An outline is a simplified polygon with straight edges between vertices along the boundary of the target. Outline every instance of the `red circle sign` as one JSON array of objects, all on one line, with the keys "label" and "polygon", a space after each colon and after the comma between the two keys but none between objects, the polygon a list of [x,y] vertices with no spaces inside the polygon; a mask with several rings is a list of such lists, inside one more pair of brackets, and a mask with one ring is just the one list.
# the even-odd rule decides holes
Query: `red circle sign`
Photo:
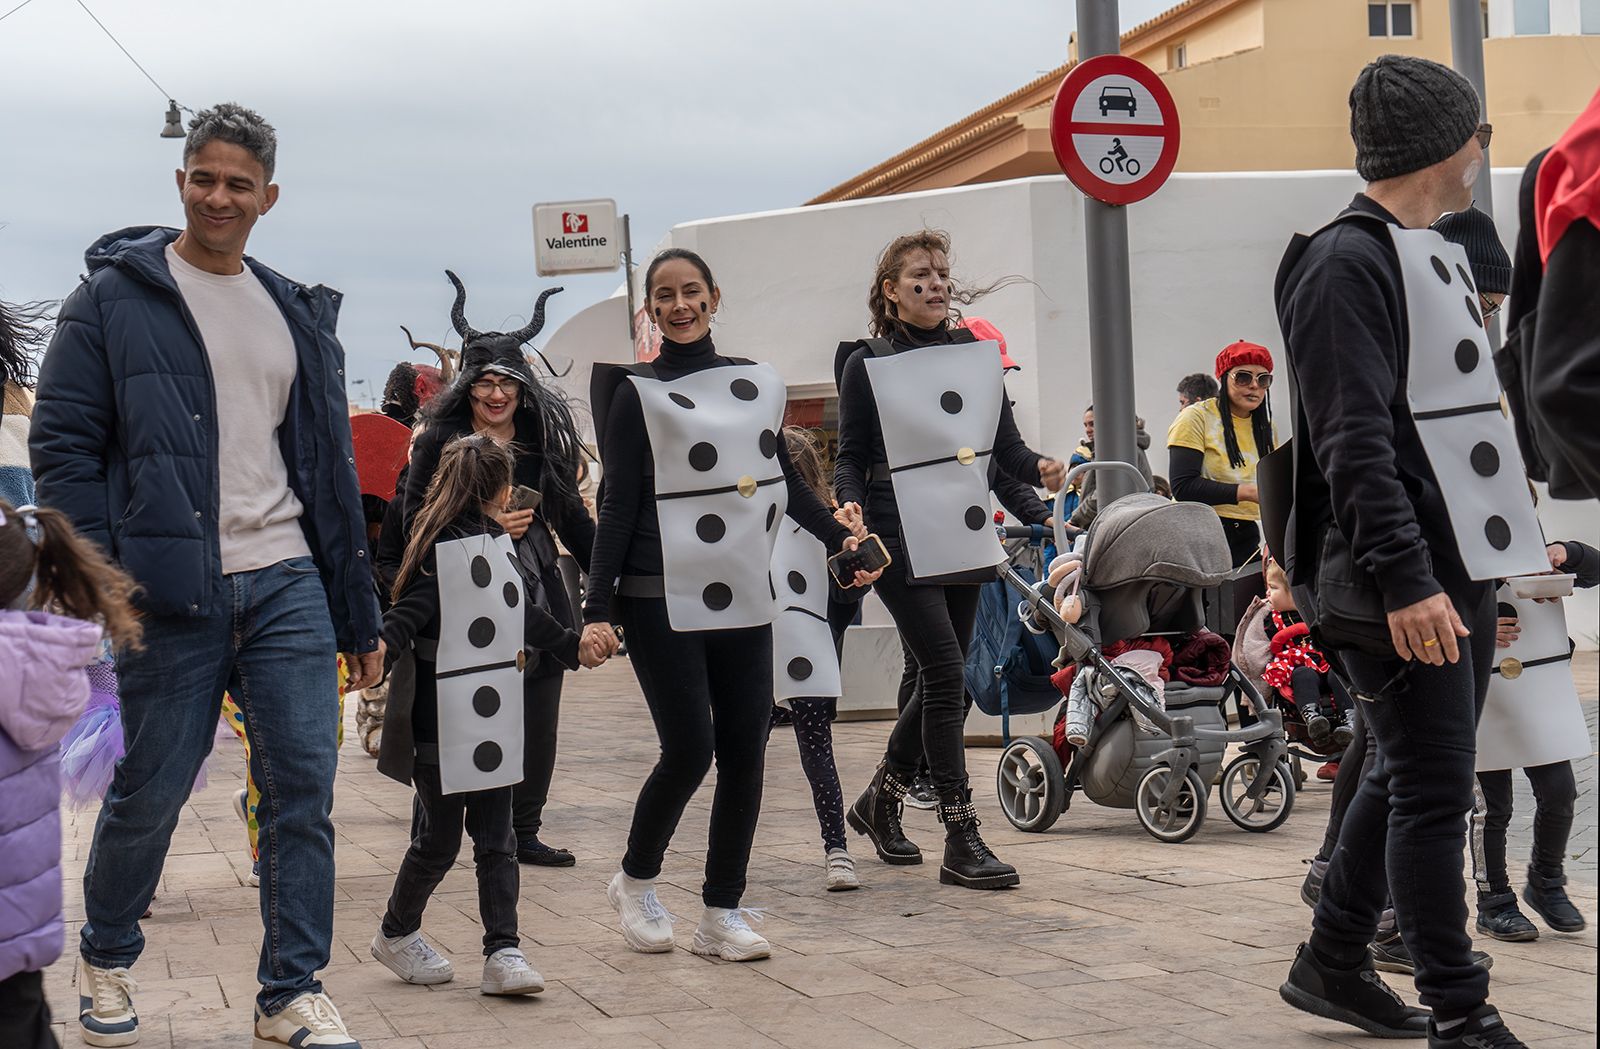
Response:
[{"label": "red circle sign", "polygon": [[1147,198],[1163,185],[1176,163],[1180,140],[1177,110],[1161,78],[1142,63],[1121,55],[1102,55],[1080,62],[1067,74],[1054,99],[1049,133],[1056,158],[1067,177],[1086,195],[1111,205],[1127,205]]}]

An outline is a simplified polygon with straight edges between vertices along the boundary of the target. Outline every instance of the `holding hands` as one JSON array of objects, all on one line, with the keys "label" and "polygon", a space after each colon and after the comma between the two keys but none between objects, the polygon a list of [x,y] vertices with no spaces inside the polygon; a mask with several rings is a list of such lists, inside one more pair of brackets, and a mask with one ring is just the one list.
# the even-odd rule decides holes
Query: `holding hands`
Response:
[{"label": "holding hands", "polygon": [[620,639],[611,625],[604,623],[590,623],[585,626],[580,640],[579,653],[580,664],[586,668],[598,668],[620,649]]},{"label": "holding hands", "polygon": [[848,529],[857,540],[865,539],[868,533],[864,523],[864,515],[860,505],[854,502],[848,502],[835,509],[834,514],[835,520]]}]

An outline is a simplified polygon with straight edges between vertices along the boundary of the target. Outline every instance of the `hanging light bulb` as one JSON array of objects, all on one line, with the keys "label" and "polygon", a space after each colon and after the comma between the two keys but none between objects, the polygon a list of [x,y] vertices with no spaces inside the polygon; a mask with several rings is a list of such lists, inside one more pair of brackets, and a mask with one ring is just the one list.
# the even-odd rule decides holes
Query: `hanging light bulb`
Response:
[{"label": "hanging light bulb", "polygon": [[182,126],[182,119],[178,105],[175,100],[169,99],[169,105],[165,118],[165,125],[160,133],[160,137],[167,139],[185,138],[186,134]]}]

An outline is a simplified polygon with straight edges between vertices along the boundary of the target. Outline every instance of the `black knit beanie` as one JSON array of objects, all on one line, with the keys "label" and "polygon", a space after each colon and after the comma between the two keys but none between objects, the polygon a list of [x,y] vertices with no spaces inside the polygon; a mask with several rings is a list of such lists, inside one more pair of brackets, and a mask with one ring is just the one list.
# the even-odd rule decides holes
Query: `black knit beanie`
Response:
[{"label": "black knit beanie", "polygon": [[1474,280],[1481,293],[1509,294],[1512,271],[1512,262],[1498,235],[1493,219],[1489,215],[1474,206],[1463,211],[1447,213],[1439,218],[1432,227],[1436,232],[1465,249]]},{"label": "black knit beanie", "polygon": [[1373,182],[1417,172],[1454,155],[1476,133],[1480,110],[1477,93],[1464,77],[1442,64],[1420,58],[1392,54],[1381,56],[1361,71],[1350,93],[1351,133],[1356,149],[1356,169],[1364,180]]}]

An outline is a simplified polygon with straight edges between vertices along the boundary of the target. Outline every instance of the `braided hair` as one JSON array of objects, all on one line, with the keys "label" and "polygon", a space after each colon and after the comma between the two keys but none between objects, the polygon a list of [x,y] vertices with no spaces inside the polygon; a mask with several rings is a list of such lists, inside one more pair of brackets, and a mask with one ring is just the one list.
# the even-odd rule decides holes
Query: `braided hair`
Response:
[{"label": "braided hair", "polygon": [[[1236,431],[1237,422],[1228,398],[1226,377],[1214,399],[1221,419],[1224,442],[1230,465],[1236,469],[1245,467],[1247,463],[1239,443]],[[1261,404],[1251,412],[1250,422],[1258,459],[1264,457],[1274,449],[1273,427],[1269,398],[1264,397]]]}]

